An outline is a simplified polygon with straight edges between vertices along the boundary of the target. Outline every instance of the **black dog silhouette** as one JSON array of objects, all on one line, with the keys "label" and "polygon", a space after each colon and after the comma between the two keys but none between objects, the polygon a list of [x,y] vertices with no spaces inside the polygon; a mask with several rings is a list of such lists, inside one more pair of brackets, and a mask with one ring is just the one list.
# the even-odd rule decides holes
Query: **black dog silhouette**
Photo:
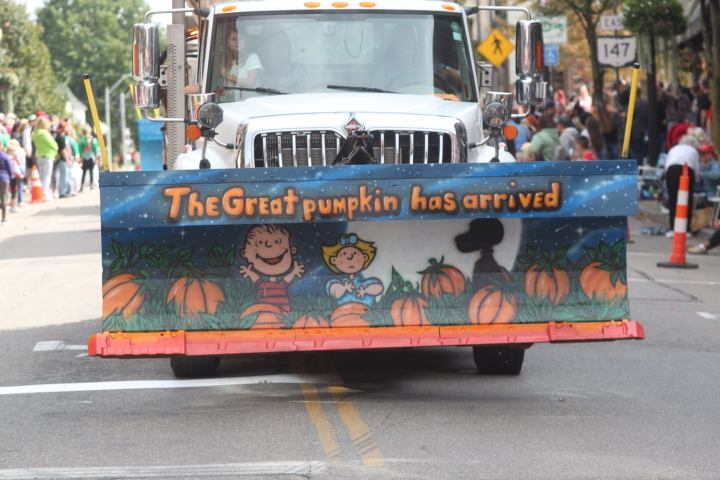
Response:
[{"label": "black dog silhouette", "polygon": [[501,243],[504,238],[504,228],[499,219],[476,219],[471,222],[469,231],[459,235],[454,239],[459,252],[466,253],[480,252],[480,257],[474,266],[472,280],[474,289],[477,290],[498,280],[509,281],[509,275],[506,269],[499,265],[496,261],[493,254],[493,247]]}]

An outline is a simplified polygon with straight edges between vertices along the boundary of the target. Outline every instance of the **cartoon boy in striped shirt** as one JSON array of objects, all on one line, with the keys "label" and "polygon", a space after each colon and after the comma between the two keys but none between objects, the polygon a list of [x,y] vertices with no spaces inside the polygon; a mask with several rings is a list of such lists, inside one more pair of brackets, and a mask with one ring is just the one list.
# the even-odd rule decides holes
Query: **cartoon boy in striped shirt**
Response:
[{"label": "cartoon boy in striped shirt", "polygon": [[303,276],[304,272],[304,266],[292,257],[297,253],[297,248],[291,244],[290,233],[286,228],[280,225],[267,224],[253,226],[246,235],[244,247],[239,254],[247,261],[248,265],[240,267],[239,272],[246,278],[251,280],[257,288],[260,301],[266,303],[274,305],[289,313],[290,307],[288,287],[292,281]]}]

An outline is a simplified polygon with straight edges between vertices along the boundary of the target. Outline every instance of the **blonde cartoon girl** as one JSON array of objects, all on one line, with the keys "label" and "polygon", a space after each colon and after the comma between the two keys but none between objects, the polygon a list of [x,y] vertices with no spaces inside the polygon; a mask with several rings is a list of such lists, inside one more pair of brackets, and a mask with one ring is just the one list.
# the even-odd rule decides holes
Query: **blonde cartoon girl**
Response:
[{"label": "blonde cartoon girl", "polygon": [[330,279],[326,284],[326,293],[337,300],[338,305],[354,302],[372,306],[377,297],[383,293],[384,287],[381,281],[377,278],[364,278],[361,272],[369,267],[375,257],[376,249],[373,242],[369,242],[359,239],[356,234],[340,235],[337,244],[322,246],[322,254],[326,265],[333,272],[343,276]]}]

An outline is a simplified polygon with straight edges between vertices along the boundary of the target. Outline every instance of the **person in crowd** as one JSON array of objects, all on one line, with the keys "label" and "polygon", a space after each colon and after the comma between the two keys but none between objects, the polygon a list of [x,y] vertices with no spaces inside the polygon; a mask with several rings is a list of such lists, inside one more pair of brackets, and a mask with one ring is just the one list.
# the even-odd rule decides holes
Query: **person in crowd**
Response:
[{"label": "person in crowd", "polygon": [[720,245],[720,220],[714,220],[714,231],[710,238],[706,241],[699,244],[693,247],[688,248],[688,252],[692,254],[697,254],[699,255],[706,254],[712,249]]},{"label": "person in crowd", "polygon": [[13,175],[13,172],[11,160],[9,156],[6,152],[6,148],[4,144],[0,143],[0,211],[1,215],[0,220],[0,224],[3,225],[7,222],[7,198],[9,189],[10,181]]},{"label": "person in crowd", "polygon": [[556,152],[555,160],[572,160],[577,139],[580,135],[573,123],[568,117],[563,116],[558,120],[557,128],[560,135],[560,144]]},{"label": "person in crowd", "polygon": [[[647,139],[648,117],[648,106],[647,101],[642,98],[642,91],[639,87],[636,94],[635,109],[632,124],[629,146],[629,158],[636,160],[639,164],[643,164],[647,155]],[[629,106],[629,92],[627,96],[620,96],[621,108],[620,123],[623,127],[627,119],[627,113]],[[624,140],[624,127],[620,136],[621,144]]]},{"label": "person in crowd", "polygon": [[80,181],[82,174],[80,152],[76,133],[70,119],[65,119],[64,123],[65,125],[66,141],[70,149],[71,157],[71,161],[69,169],[69,184],[71,195],[78,193],[80,185]]},{"label": "person in crowd", "polygon": [[79,142],[79,147],[82,164],[82,176],[80,184],[80,192],[82,192],[84,187],[86,174],[89,173],[90,190],[94,189],[94,169],[100,154],[99,146],[97,140],[92,134],[92,130],[89,126],[85,126],[82,132],[83,134]]},{"label": "person in crowd", "polygon": [[575,144],[573,160],[587,161],[598,160],[596,153],[590,148],[590,142],[588,138],[584,136],[578,136]]},{"label": "person in crowd", "polygon": [[554,102],[557,108],[558,112],[564,113],[566,109],[568,104],[566,94],[562,87],[555,90],[553,97]]},{"label": "person in crowd", "polygon": [[558,130],[555,126],[552,112],[547,112],[541,116],[538,122],[538,130],[532,139],[530,149],[530,153],[535,161],[552,161],[555,157],[556,150],[560,144],[560,138]]},{"label": "person in crowd", "polygon": [[715,149],[713,145],[709,143],[704,143],[699,147],[700,161],[700,172],[702,183],[702,187],[701,191],[705,193],[708,198],[715,197],[718,191],[718,186],[720,186],[720,164],[717,163]]},{"label": "person in crowd", "polygon": [[[676,207],[681,178],[683,171],[683,166],[687,164],[690,179],[689,192],[693,192],[695,188],[695,183],[700,174],[700,159],[699,150],[700,146],[697,140],[692,135],[686,135],[681,141],[668,152],[665,167],[665,180],[668,197],[669,219],[670,230],[667,237],[672,237],[675,221]],[[687,218],[691,219],[692,217],[694,202],[688,201],[688,209]],[[688,234],[691,235],[690,228],[691,222],[687,221]]]},{"label": "person in crowd", "polygon": [[58,198],[65,198],[72,195],[71,177],[70,174],[72,162],[72,151],[67,139],[65,122],[58,123],[55,139],[58,146],[58,152],[55,163],[57,167],[57,174],[56,181]]},{"label": "person in crowd", "polygon": [[605,148],[605,143],[602,131],[602,127],[601,114],[597,106],[593,106],[591,115],[585,117],[584,130],[580,135],[587,137],[590,141],[590,148],[599,156],[600,152],[603,152]]},{"label": "person in crowd", "polygon": [[52,199],[52,193],[51,182],[53,174],[53,163],[58,154],[58,145],[50,131],[50,120],[44,117],[38,118],[36,128],[32,136],[32,140],[36,154],[36,159],[40,178],[44,193],[45,201]]},{"label": "person in crowd", "polygon": [[665,150],[669,152],[670,149],[679,143],[679,142],[688,132],[694,126],[688,121],[687,117],[683,117],[678,121],[673,123],[668,129],[667,133],[665,137]]},{"label": "person in crowd", "polygon": [[12,212],[16,211],[16,208],[22,205],[25,174],[25,151],[21,146],[19,141],[14,138],[10,140],[7,152],[11,160],[13,168],[13,175],[10,180],[10,191],[11,195],[10,210]]},{"label": "person in crowd", "polygon": [[619,133],[621,129],[620,124],[620,117],[613,101],[606,102],[604,113],[601,109],[594,109],[600,124],[604,146],[603,150],[599,152],[600,158],[604,160],[616,160],[620,158],[620,147],[619,143],[620,135]]},{"label": "person in crowd", "polygon": [[579,88],[576,102],[578,107],[587,114],[591,113],[593,102],[592,96],[590,94],[587,85],[581,84]]}]

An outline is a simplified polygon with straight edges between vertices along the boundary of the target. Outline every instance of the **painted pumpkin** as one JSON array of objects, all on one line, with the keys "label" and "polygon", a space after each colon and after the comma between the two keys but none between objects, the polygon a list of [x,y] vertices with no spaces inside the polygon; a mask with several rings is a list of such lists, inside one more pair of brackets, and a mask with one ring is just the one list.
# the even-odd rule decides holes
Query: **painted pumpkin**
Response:
[{"label": "painted pumpkin", "polygon": [[144,301],[145,297],[141,290],[141,284],[137,281],[137,277],[131,274],[120,274],[111,278],[104,283],[102,289],[103,297],[102,318],[104,320],[114,313],[121,312],[126,321],[134,314],[138,312]]},{"label": "painted pumpkin", "polygon": [[535,297],[541,299],[548,299],[552,304],[557,305],[563,301],[570,291],[570,282],[568,273],[560,268],[556,267],[545,268],[536,264],[529,268],[525,277],[525,292],[530,297]]},{"label": "painted pumpkin", "polygon": [[468,305],[468,313],[469,319],[472,324],[497,324],[510,323],[515,317],[517,313],[517,300],[515,295],[499,286],[495,285],[491,285],[478,290],[472,297]]},{"label": "painted pumpkin", "polygon": [[299,329],[312,328],[326,328],[330,326],[327,319],[320,315],[315,315],[311,313],[307,313],[299,316],[294,323],[293,328]]},{"label": "painted pumpkin", "polygon": [[431,325],[427,318],[427,312],[429,305],[427,299],[421,295],[415,294],[409,294],[409,295],[399,298],[392,302],[390,314],[395,326],[412,326]]},{"label": "painted pumpkin", "polygon": [[174,301],[177,313],[182,318],[189,316],[203,313],[207,313],[213,315],[217,312],[217,308],[219,304],[225,301],[225,296],[221,289],[213,283],[207,280],[194,279],[182,277],[173,283],[167,295],[166,303],[169,304]]},{"label": "painted pumpkin", "polygon": [[257,315],[256,319],[251,328],[254,329],[274,329],[285,328],[284,318],[288,315],[286,311],[276,305],[265,303],[258,303],[250,306],[243,311],[240,316],[240,321],[244,320],[253,315]]},{"label": "painted pumpkin", "polygon": [[594,297],[598,298],[603,297],[609,300],[615,300],[624,298],[627,293],[627,286],[624,280],[624,271],[619,267],[616,268],[609,264],[598,261],[594,261],[586,266],[581,272],[579,279],[581,288],[587,297],[591,299]]},{"label": "painted pumpkin", "polygon": [[369,309],[367,305],[357,302],[351,302],[338,306],[331,315],[330,322],[330,326],[334,328],[341,327],[349,327],[368,326],[368,323],[365,317]]},{"label": "painted pumpkin", "polygon": [[464,276],[460,270],[452,266],[444,264],[441,258],[439,262],[435,259],[431,259],[429,267],[423,271],[418,273],[422,274],[421,291],[425,296],[438,299],[444,294],[448,294],[457,297],[464,291],[466,283]]}]

